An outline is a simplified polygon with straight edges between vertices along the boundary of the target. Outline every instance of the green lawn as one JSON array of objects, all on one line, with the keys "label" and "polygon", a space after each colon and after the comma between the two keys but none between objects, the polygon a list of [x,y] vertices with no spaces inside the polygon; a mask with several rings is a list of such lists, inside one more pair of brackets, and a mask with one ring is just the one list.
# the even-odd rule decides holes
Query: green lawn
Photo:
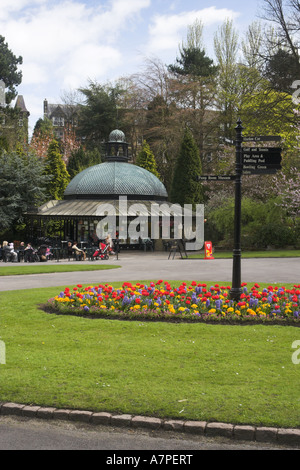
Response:
[{"label": "green lawn", "polygon": [[118,265],[96,264],[91,265],[89,264],[50,264],[40,265],[29,264],[31,265],[1,266],[0,269],[0,276],[20,275],[33,274],[53,273],[60,272],[67,272],[90,271],[94,271],[110,269],[115,269],[121,267]]},{"label": "green lawn", "polygon": [[[39,309],[38,305],[60,292],[63,288],[46,288],[0,293],[0,338],[6,344],[6,364],[0,365],[0,401],[8,401],[45,406],[136,414],[187,420],[198,420],[285,427],[300,427],[300,400],[299,391],[300,365],[292,364],[292,343],[300,338],[300,329],[292,327],[255,325],[251,326],[231,326],[196,324],[173,324],[154,322],[104,320],[48,314]],[[170,281],[173,286],[181,283]]]},{"label": "green lawn", "polygon": [[[283,258],[300,257],[300,250],[274,250],[270,251],[266,250],[264,251],[242,251],[242,258]],[[226,258],[224,259],[232,258],[233,254],[232,251],[214,251],[213,256],[216,259],[221,259]],[[194,258],[204,258],[204,252],[199,254],[189,254],[189,258],[193,259]]]}]

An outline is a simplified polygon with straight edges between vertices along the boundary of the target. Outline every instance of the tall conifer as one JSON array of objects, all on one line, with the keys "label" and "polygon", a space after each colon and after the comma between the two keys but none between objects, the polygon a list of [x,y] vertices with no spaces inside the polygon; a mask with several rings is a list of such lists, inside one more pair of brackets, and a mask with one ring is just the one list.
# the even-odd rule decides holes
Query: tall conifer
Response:
[{"label": "tall conifer", "polygon": [[54,139],[50,144],[48,150],[47,156],[45,164],[45,174],[51,176],[52,176],[51,180],[48,184],[47,189],[50,196],[54,199],[59,200],[63,198],[64,192],[70,180],[69,174],[67,171],[66,166],[62,158],[60,151],[58,142]]},{"label": "tall conifer", "polygon": [[138,154],[136,164],[152,173],[157,177],[159,178],[159,174],[157,170],[157,166],[155,158],[153,153],[150,148],[149,144],[144,139],[142,149]]},{"label": "tall conifer", "polygon": [[178,203],[182,205],[187,204],[192,204],[195,209],[195,205],[203,202],[203,193],[201,184],[197,180],[197,176],[201,175],[202,171],[201,161],[198,149],[195,142],[190,129],[186,126],[175,168],[171,192],[171,201],[174,203]]}]

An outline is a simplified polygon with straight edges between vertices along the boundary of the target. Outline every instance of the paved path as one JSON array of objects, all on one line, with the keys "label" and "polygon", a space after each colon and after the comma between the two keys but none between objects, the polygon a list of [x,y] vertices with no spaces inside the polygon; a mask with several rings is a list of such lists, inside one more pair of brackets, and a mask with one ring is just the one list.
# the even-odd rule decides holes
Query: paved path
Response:
[{"label": "paved path", "polygon": [[[107,264],[120,265],[121,268],[112,270],[75,272],[3,277],[0,278],[0,291],[10,290],[70,285],[81,283],[97,283],[118,281],[149,280],[161,279],[168,280],[190,280],[229,283],[232,279],[232,259],[199,260],[193,259],[188,260],[179,258],[168,260],[168,254],[163,253],[121,254],[119,259],[114,258],[104,262]],[[300,284],[300,258],[266,258],[260,259],[242,259],[242,281],[245,282],[290,283]],[[100,266],[103,261],[96,261]],[[74,261],[66,261],[67,265]],[[6,266],[12,265],[8,262]]]},{"label": "paved path", "polygon": [[[295,447],[257,442],[237,442],[223,438],[210,438],[199,436],[188,435],[176,432],[136,430],[127,428],[116,428],[104,426],[95,426],[79,423],[71,423],[63,421],[49,421],[5,416],[0,418],[0,450],[86,450],[117,451],[116,456],[129,455],[141,458],[140,468],[144,468],[143,461],[146,457],[148,464],[154,454],[160,462],[161,458],[157,456],[163,451],[174,451],[171,455],[191,455],[191,463],[198,463],[197,457],[201,464],[199,451],[208,450],[285,450],[295,449]],[[109,456],[114,454],[105,452],[99,455],[104,461],[98,461],[98,465],[106,462]],[[146,451],[153,451],[148,454],[142,454]],[[131,450],[129,453],[119,452]],[[178,459],[173,462],[178,464]]]}]

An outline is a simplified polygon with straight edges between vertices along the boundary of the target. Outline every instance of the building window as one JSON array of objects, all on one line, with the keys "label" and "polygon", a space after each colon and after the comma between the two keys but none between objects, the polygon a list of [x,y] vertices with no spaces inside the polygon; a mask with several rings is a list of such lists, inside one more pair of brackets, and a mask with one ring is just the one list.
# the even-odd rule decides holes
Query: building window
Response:
[{"label": "building window", "polygon": [[62,117],[53,117],[52,120],[53,126],[62,127],[64,127],[64,118]]}]

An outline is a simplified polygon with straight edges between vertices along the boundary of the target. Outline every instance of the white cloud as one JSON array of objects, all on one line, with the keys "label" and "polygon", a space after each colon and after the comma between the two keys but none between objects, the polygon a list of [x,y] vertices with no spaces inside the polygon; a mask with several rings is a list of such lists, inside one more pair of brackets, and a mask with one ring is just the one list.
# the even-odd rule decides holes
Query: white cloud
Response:
[{"label": "white cloud", "polygon": [[196,19],[201,20],[205,27],[208,27],[221,22],[228,18],[232,19],[236,18],[239,14],[226,8],[218,9],[214,6],[200,10],[195,10],[169,15],[156,15],[153,19],[153,21],[149,28],[150,39],[147,48],[148,52],[155,53],[163,50],[176,49],[178,45],[183,39],[189,25],[192,25]]},{"label": "white cloud", "polygon": [[[66,63],[72,68],[70,76],[77,72],[74,67],[78,67],[79,77],[85,70],[86,76],[98,74],[95,66],[99,65],[99,75],[103,77],[103,71],[110,68],[112,64],[116,65],[116,59],[121,57],[118,40],[126,30],[126,22],[136,16],[141,9],[150,6],[150,0],[113,0],[110,5],[110,9],[99,6],[92,9],[85,4],[68,0],[56,3],[43,0],[17,0],[19,8],[27,6],[38,6],[40,7],[24,11],[24,16],[16,20],[13,16],[10,21],[2,21],[0,15],[0,31],[5,37],[10,47],[16,55],[22,55],[24,64],[31,64],[23,67],[23,79],[26,84],[35,84],[37,79],[36,71],[41,72],[43,66],[47,66],[49,81],[56,74],[57,69],[66,72]],[[104,68],[103,61],[98,61],[99,56],[108,62]]]},{"label": "white cloud", "polygon": [[21,68],[23,75],[22,83],[18,89],[19,93],[23,94],[26,105],[31,114],[31,128],[42,113],[42,107],[43,99],[59,96],[64,89],[76,89],[81,86],[85,86],[88,79],[106,81],[109,73],[120,76],[124,59],[123,47],[128,35],[128,31],[134,31],[141,21],[141,12],[152,4],[150,0],[0,0],[0,34],[4,37],[9,47],[15,55],[23,57],[23,64]]},{"label": "white cloud", "polygon": [[76,89],[85,84],[88,78],[92,80],[103,78],[105,79],[106,74],[118,64],[120,64],[122,57],[120,52],[115,48],[108,46],[98,46],[94,44],[84,44],[76,49],[58,68],[56,72],[57,81],[61,81],[63,88],[70,88]]}]

